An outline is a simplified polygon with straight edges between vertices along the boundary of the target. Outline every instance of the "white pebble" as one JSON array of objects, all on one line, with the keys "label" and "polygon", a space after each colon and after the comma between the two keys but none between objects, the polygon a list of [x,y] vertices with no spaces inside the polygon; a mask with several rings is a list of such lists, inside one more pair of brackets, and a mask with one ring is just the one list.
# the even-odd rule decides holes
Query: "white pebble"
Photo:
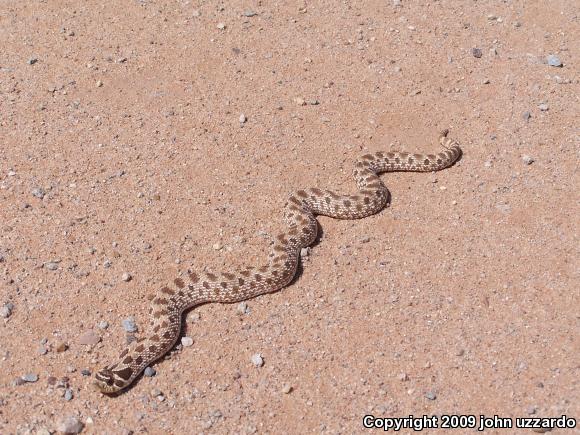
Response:
[{"label": "white pebble", "polygon": [[532,157],[528,155],[523,155],[522,158],[523,162],[527,165],[531,165],[534,161],[533,157]]},{"label": "white pebble", "polygon": [[247,303],[245,302],[241,302],[237,307],[237,312],[240,314],[245,314],[249,313],[249,309]]},{"label": "white pebble", "polygon": [[132,278],[132,277],[129,273],[125,272],[124,274],[123,272],[122,279],[125,283],[126,282],[130,281]]},{"label": "white pebble", "polygon": [[251,362],[257,367],[260,367],[264,365],[264,361],[261,355],[262,354],[256,353],[258,354],[254,354],[251,358]]},{"label": "white pebble", "polygon": [[65,434],[77,434],[81,432],[84,426],[84,424],[75,416],[70,416],[62,420],[57,427],[57,430]]},{"label": "white pebble", "polygon": [[240,124],[242,124],[246,123],[247,119],[247,118],[244,113],[240,114],[239,119]]},{"label": "white pebble", "polygon": [[190,337],[186,336],[181,338],[181,344],[185,347],[189,347],[193,345],[193,339]]}]

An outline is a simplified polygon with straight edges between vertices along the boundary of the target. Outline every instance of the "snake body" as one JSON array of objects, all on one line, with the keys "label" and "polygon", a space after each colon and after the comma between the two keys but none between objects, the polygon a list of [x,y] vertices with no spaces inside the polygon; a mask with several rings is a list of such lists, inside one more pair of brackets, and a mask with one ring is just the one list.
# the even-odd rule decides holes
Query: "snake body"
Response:
[{"label": "snake body", "polygon": [[220,274],[187,272],[187,276],[176,278],[173,283],[162,287],[152,299],[150,308],[151,330],[147,336],[132,343],[122,351],[117,361],[96,373],[95,386],[105,394],[117,393],[130,386],[145,368],[162,357],[173,347],[180,335],[183,312],[197,305],[210,302],[233,303],[276,291],[290,284],[296,272],[301,249],[313,243],[316,239],[318,227],[315,215],[324,215],[339,219],[360,219],[381,211],[389,202],[389,192],[377,174],[385,172],[404,171],[426,172],[439,171],[452,165],[462,154],[458,144],[447,136],[448,130],[440,134],[440,143],[446,149],[438,154],[413,154],[401,152],[380,152],[364,155],[356,161],[353,173],[359,192],[353,195],[341,195],[328,190],[314,188],[299,190],[290,196],[285,206],[284,216],[287,227],[286,231],[277,236],[269,256],[268,264],[261,267],[250,267]]}]

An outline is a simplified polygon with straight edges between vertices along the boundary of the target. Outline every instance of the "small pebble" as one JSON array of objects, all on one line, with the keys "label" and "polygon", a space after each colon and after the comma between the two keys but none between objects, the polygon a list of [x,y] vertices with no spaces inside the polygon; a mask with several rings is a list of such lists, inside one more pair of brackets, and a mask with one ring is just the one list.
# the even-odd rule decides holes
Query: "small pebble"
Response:
[{"label": "small pebble", "polygon": [[243,13],[244,16],[247,17],[252,17],[257,15],[257,13],[252,10],[245,10]]},{"label": "small pebble", "polygon": [[548,104],[544,103],[543,103],[538,106],[538,107],[540,111],[548,111],[549,109],[549,108]]},{"label": "small pebble", "polygon": [[527,165],[531,165],[534,161],[533,157],[532,157],[528,155],[523,155],[522,158],[523,162]]},{"label": "small pebble", "polygon": [[99,322],[97,326],[98,326],[99,329],[103,329],[104,330],[108,328],[109,327],[109,323],[107,321],[103,320]]},{"label": "small pebble", "polygon": [[96,87],[101,87],[103,86],[103,82],[100,80],[99,79],[96,83]]},{"label": "small pebble", "polygon": [[212,246],[214,250],[221,250],[223,247],[224,246],[219,243],[214,243],[216,244],[212,244],[214,245]]},{"label": "small pebble", "polygon": [[361,238],[360,241],[362,243],[368,243],[370,241],[370,237],[366,236],[365,236]]},{"label": "small pebble", "polygon": [[122,325],[125,331],[129,333],[133,333],[137,332],[138,328],[135,322],[134,318],[130,317],[129,318],[122,320]]},{"label": "small pebble", "polygon": [[41,355],[46,355],[48,353],[48,349],[44,345],[40,345],[38,349],[38,353]]},{"label": "small pebble", "polygon": [[29,65],[33,65],[33,64],[37,63],[38,59],[36,57],[32,57],[30,58],[29,58],[27,62]]},{"label": "small pebble", "polygon": [[89,376],[91,375],[91,371],[88,369],[82,369],[81,372],[82,375],[85,376]]},{"label": "small pebble", "polygon": [[77,434],[81,432],[84,428],[84,424],[75,416],[69,416],[62,420],[57,426],[57,430],[65,434]]},{"label": "small pebble", "polygon": [[398,378],[402,381],[405,382],[409,380],[409,378],[408,374],[403,372],[403,373],[400,374]]},{"label": "small pebble", "polygon": [[22,380],[26,382],[33,383],[38,381],[38,375],[33,373],[27,373],[21,377]]},{"label": "small pebble", "polygon": [[538,408],[537,407],[537,406],[532,405],[527,407],[526,412],[529,414],[527,415],[532,415],[536,413]]},{"label": "small pebble", "polygon": [[281,391],[285,394],[290,394],[288,393],[292,392],[293,388],[291,385],[287,384],[285,384],[282,389]]},{"label": "small pebble", "polygon": [[563,65],[560,59],[555,55],[550,55],[548,56],[547,57],[547,62],[549,66],[558,67],[562,67]]},{"label": "small pebble", "polygon": [[122,279],[125,283],[126,282],[130,281],[132,278],[132,277],[129,273],[125,272],[124,274],[123,272]]},{"label": "small pebble", "polygon": [[49,270],[53,271],[58,269],[58,263],[54,262],[48,262],[44,264],[44,267]]},{"label": "small pebble", "polygon": [[476,58],[481,58],[482,56],[482,50],[479,48],[472,48],[471,51],[472,55]]},{"label": "small pebble", "polygon": [[200,17],[201,14],[199,10],[193,10],[192,12],[192,16],[195,17]]},{"label": "small pebble", "polygon": [[65,352],[68,348],[68,346],[67,344],[63,342],[59,342],[56,346],[56,351],[59,353]]},{"label": "small pebble", "polygon": [[26,384],[26,382],[22,377],[18,377],[13,381],[13,385],[16,386],[20,386]]},{"label": "small pebble", "polygon": [[217,24],[217,28],[220,30],[225,30],[226,26],[225,23],[221,22]]},{"label": "small pebble", "polygon": [[242,302],[238,304],[237,308],[237,312],[242,315],[244,314],[248,314],[249,312],[249,308],[246,302]]},{"label": "small pebble", "polygon": [[531,117],[531,113],[529,111],[525,111],[524,113],[523,111],[522,117],[525,121],[529,121],[529,120]]},{"label": "small pebble", "polygon": [[242,124],[246,123],[247,119],[247,118],[244,113],[240,114],[239,119],[240,124]]},{"label": "small pebble", "polygon": [[14,304],[8,303],[7,303],[0,308],[0,317],[4,318],[8,318],[12,315],[13,305]]},{"label": "small pebble", "polygon": [[78,340],[79,344],[84,345],[94,345],[100,342],[101,341],[101,337],[93,331],[89,330],[81,335]]},{"label": "small pebble", "polygon": [[72,400],[73,396],[73,392],[70,388],[65,390],[64,398],[67,402],[68,401]]},{"label": "small pebble", "polygon": [[33,189],[32,188],[31,194],[32,192],[32,195],[40,199],[43,199],[46,194],[45,190],[43,188],[37,187]]},{"label": "small pebble", "polygon": [[163,394],[159,389],[155,388],[151,390],[150,394],[154,397],[162,396]]},{"label": "small pebble", "polygon": [[251,362],[257,367],[261,367],[264,365],[264,361],[261,355],[262,354],[256,353],[258,354],[254,354],[251,358]]},{"label": "small pebble", "polygon": [[186,336],[181,338],[181,344],[185,347],[189,347],[193,345],[193,339],[190,337]]},{"label": "small pebble", "polygon": [[294,98],[294,102],[298,105],[300,106],[304,106],[306,103],[304,99],[299,97],[295,97],[297,98]]},{"label": "small pebble", "polygon": [[425,394],[425,397],[429,400],[435,400],[436,398],[437,397],[435,392],[430,391]]},{"label": "small pebble", "polygon": [[148,377],[152,377],[155,376],[156,372],[156,371],[154,368],[150,367],[146,367],[144,371],[144,376]]}]

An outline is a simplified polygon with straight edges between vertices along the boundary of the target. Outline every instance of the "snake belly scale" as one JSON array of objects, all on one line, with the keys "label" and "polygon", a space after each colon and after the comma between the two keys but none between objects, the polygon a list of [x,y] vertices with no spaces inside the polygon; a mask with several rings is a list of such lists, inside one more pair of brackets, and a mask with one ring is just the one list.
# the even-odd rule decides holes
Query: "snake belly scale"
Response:
[{"label": "snake belly scale", "polygon": [[425,172],[437,171],[451,166],[462,154],[458,144],[447,136],[448,130],[440,134],[440,143],[445,149],[437,154],[413,154],[401,152],[380,152],[364,155],[355,162],[353,174],[359,191],[352,195],[337,194],[331,191],[314,188],[299,190],[290,196],[285,206],[284,213],[287,230],[276,237],[266,265],[259,267],[249,267],[219,274],[190,272],[160,289],[152,299],[150,310],[151,323],[148,335],[128,345],[122,352],[117,360],[96,373],[94,383],[99,390],[107,395],[117,393],[130,386],[145,368],[165,355],[173,347],[180,335],[183,312],[197,305],[210,302],[233,303],[276,291],[290,284],[296,272],[301,249],[313,243],[317,236],[318,225],[315,215],[324,215],[338,219],[360,219],[377,213],[385,207],[389,200],[389,192],[377,175],[384,172],[406,171]]}]

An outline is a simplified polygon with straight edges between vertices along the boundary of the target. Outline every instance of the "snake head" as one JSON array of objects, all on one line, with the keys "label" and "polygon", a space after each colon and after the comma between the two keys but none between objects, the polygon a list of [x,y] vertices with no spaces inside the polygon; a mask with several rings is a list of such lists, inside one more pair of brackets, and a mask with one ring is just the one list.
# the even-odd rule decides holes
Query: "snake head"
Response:
[{"label": "snake head", "polygon": [[122,380],[115,376],[114,372],[107,368],[106,368],[96,373],[95,378],[94,384],[98,390],[102,393],[107,394],[113,394],[118,392],[123,389],[124,386],[121,382]]}]

